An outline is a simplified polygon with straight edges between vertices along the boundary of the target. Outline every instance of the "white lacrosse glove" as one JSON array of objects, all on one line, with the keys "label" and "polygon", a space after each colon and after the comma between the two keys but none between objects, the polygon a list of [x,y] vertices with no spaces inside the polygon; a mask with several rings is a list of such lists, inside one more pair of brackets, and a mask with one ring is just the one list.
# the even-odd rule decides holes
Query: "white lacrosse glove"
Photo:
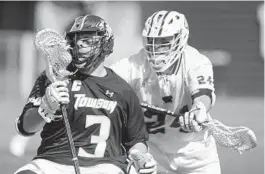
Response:
[{"label": "white lacrosse glove", "polygon": [[189,112],[187,112],[182,116],[179,118],[179,122],[182,129],[183,130],[187,132],[199,132],[203,130],[203,128],[201,125],[201,123],[204,123],[210,121],[210,118],[208,114],[204,104],[201,102],[197,102],[193,104]]},{"label": "white lacrosse glove", "polygon": [[[67,82],[65,81],[57,81],[52,83],[46,88],[45,95],[42,97],[40,106],[39,107],[38,112],[45,121],[49,123],[58,117],[56,114],[55,116],[56,111],[60,109],[60,104],[67,104],[70,102],[69,97],[69,91],[67,87]],[[61,116],[61,115],[59,116],[60,118]]]},{"label": "white lacrosse glove", "polygon": [[143,153],[135,149],[134,149],[130,151],[129,158],[133,164],[137,173],[140,174],[156,174],[157,172],[157,164],[153,157],[150,153]]}]

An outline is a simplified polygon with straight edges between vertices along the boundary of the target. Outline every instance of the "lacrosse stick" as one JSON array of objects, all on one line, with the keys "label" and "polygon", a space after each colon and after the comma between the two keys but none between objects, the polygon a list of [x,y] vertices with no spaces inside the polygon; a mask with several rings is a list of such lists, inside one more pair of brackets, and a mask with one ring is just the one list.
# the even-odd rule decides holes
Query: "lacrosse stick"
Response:
[{"label": "lacrosse stick", "polygon": [[[62,36],[57,32],[51,29],[43,29],[36,34],[35,40],[35,44],[38,49],[46,56],[45,63],[46,61],[46,74],[50,81],[52,82],[60,80],[63,80],[67,78],[67,76],[73,74],[66,70],[67,66],[71,63],[72,59],[71,54],[67,51],[70,47],[66,45],[66,42],[63,36]],[[80,174],[79,162],[77,157],[73,139],[72,136],[70,125],[68,120],[66,108],[66,105],[61,105],[62,114],[66,130],[68,141],[68,142],[71,152],[73,162],[75,171],[76,174]]]},{"label": "lacrosse stick", "polygon": [[[241,126],[239,127],[230,127],[225,125],[219,121],[214,119],[210,121],[202,124],[203,127],[207,129],[208,133],[213,136],[218,144],[222,146],[227,148],[236,150],[241,154],[246,151],[250,150],[256,147],[257,145],[257,139],[254,132],[250,129],[246,127]],[[150,110],[159,114],[163,114],[170,115],[177,118],[177,119],[182,115],[180,115],[168,110],[144,103],[140,103],[142,107]]]}]

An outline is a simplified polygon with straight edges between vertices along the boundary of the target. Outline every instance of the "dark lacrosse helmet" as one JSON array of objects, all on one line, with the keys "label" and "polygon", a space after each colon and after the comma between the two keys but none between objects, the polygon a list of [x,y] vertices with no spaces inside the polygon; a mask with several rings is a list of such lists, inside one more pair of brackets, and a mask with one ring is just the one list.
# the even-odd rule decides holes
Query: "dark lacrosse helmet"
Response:
[{"label": "dark lacrosse helmet", "polygon": [[[114,42],[114,38],[112,30],[106,21],[99,17],[94,15],[88,15],[82,16],[76,18],[69,32],[66,33],[66,38],[71,47],[71,53],[73,57],[73,61],[72,62],[75,67],[79,69],[85,69],[89,72],[94,69],[108,56],[113,52]],[[77,43],[81,40],[86,47],[86,50],[90,50],[85,52],[80,51],[80,45]]]}]

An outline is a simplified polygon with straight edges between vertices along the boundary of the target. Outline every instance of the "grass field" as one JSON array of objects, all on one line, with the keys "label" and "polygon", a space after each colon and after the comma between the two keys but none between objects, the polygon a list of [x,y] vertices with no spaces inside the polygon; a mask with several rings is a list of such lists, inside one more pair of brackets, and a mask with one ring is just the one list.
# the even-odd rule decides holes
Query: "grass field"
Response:
[{"label": "grass field", "polygon": [[[247,152],[242,155],[240,155],[234,151],[222,148],[219,147],[219,153],[223,174],[263,174],[264,168],[264,103],[263,98],[235,98],[221,97],[217,99],[215,108],[212,111],[212,116],[227,124],[232,126],[243,125],[249,127],[255,131],[259,143],[257,148],[250,152]],[[0,134],[0,168],[1,174],[11,174],[18,168],[29,161],[36,153],[36,149],[39,143],[39,139],[36,135],[30,142],[26,152],[25,156],[20,158],[14,157],[9,153],[8,148],[9,142],[12,136],[15,132],[13,121],[16,116],[20,114],[23,106],[23,101],[13,100],[2,100],[0,103],[1,116],[0,114],[1,121],[0,124],[1,129]]]}]

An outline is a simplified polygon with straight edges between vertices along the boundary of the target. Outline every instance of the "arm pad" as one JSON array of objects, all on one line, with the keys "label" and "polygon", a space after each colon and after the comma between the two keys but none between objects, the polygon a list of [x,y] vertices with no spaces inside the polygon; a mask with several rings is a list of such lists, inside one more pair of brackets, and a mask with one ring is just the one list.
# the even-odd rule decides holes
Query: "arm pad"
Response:
[{"label": "arm pad", "polygon": [[216,97],[214,91],[210,89],[205,88],[199,89],[199,91],[191,95],[193,96],[191,96],[193,101],[195,98],[200,96],[205,95],[209,97],[210,97],[211,101],[211,105],[212,107],[215,103]]},{"label": "arm pad", "polygon": [[[15,121],[16,130],[20,135],[25,136],[31,136],[35,134],[35,132],[29,132],[25,131],[25,129],[23,127],[23,120],[24,114],[22,114],[22,115],[16,118]],[[37,111],[38,110],[34,108],[34,109],[36,113],[37,114],[38,114]]]}]

